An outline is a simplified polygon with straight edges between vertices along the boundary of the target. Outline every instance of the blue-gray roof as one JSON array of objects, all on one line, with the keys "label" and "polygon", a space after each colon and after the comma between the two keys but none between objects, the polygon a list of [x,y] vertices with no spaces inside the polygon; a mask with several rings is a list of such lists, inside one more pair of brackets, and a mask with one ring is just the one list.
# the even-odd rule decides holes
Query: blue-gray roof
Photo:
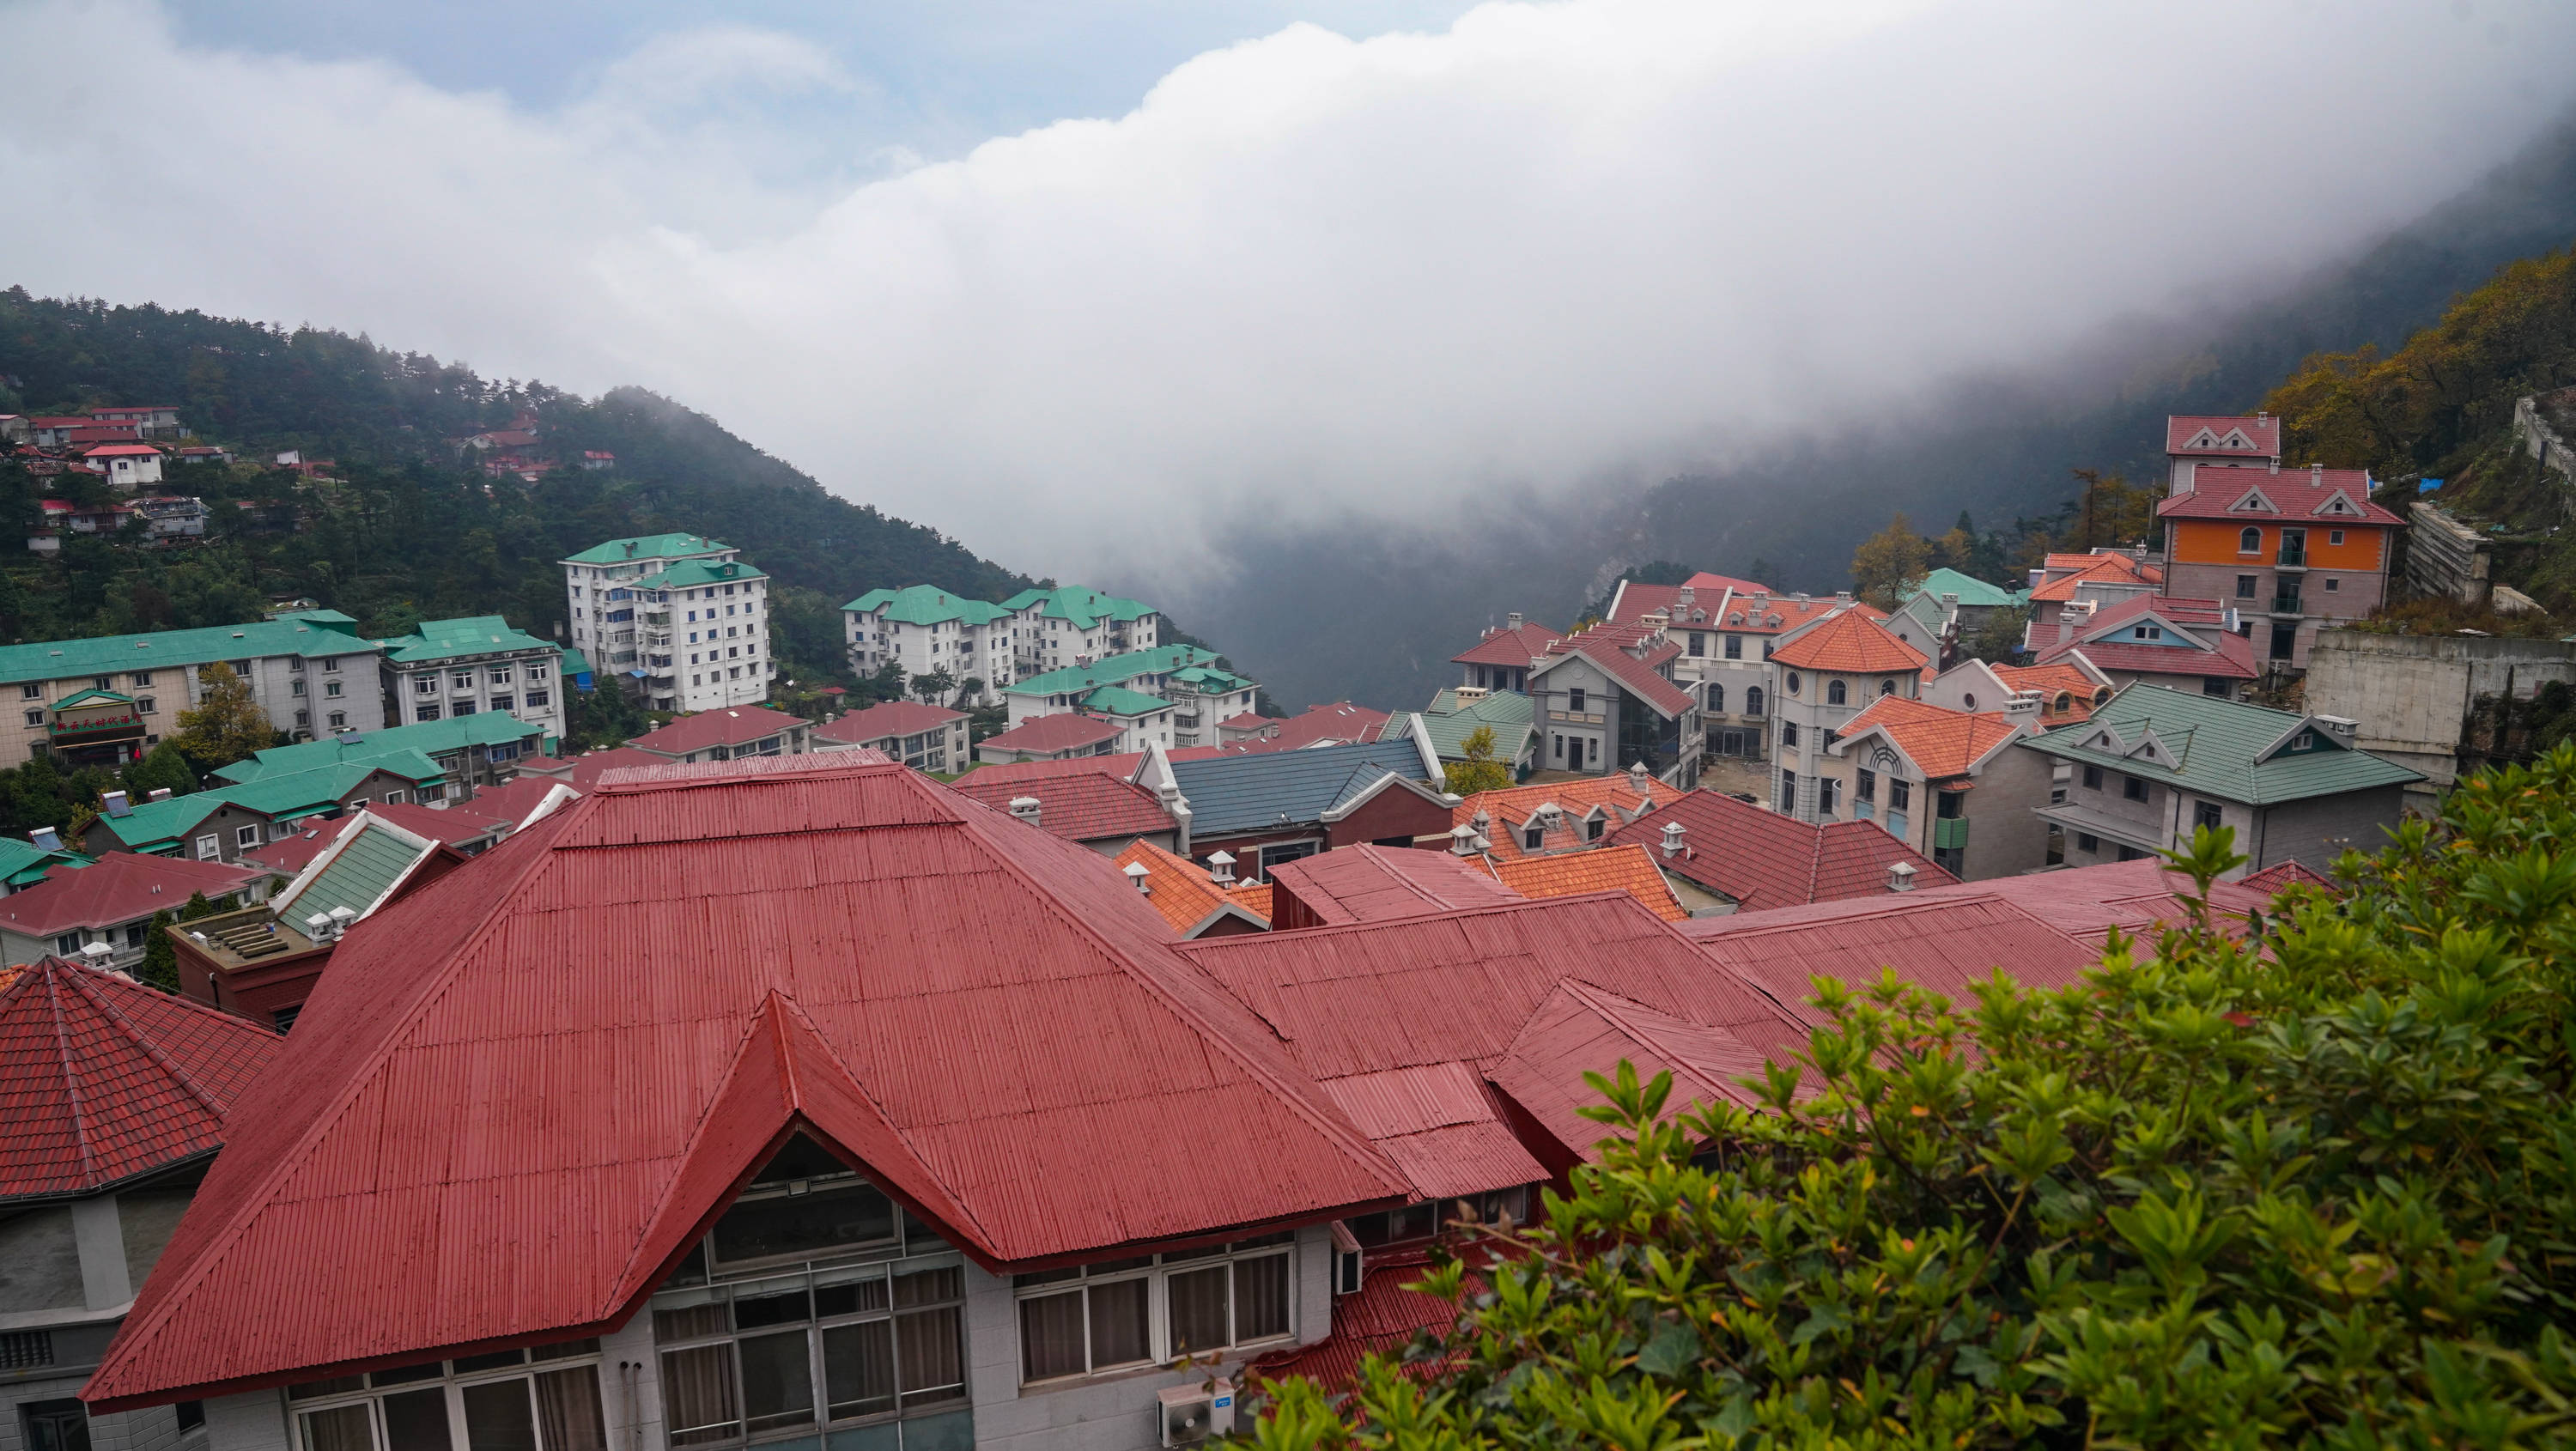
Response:
[{"label": "blue-gray roof", "polygon": [[1320,821],[1325,813],[1355,797],[1390,772],[1409,780],[1424,780],[1421,749],[1408,740],[1213,757],[1170,763],[1174,779],[1191,808],[1193,835],[1214,835]]}]

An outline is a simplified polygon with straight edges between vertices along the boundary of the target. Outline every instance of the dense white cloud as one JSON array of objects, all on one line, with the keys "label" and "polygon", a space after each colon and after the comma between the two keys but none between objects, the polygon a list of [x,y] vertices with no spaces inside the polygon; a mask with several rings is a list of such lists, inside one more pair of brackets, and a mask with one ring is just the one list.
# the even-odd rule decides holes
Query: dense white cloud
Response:
[{"label": "dense white cloud", "polygon": [[1062,575],[1191,550],[1220,519],[1424,518],[1497,488],[1545,493],[1832,428],[1963,372],[2043,359],[2125,315],[2202,302],[2352,248],[2499,161],[2562,103],[2576,9],[2539,0],[2450,5],[2007,0],[1788,6],[1739,0],[1598,0],[1480,6],[1445,32],[1353,40],[1305,25],[1192,59],[1117,119],[1067,121],[861,185],[871,158],[819,157],[793,118],[860,86],[794,37],[727,28],[658,39],[556,113],[431,88],[391,66],[185,51],[142,3],[33,3],[0,9],[0,49],[21,56],[107,59],[18,67],[0,101],[0,188],[53,206],[0,243],[0,271],[33,287],[327,324],[586,390],[637,381],[696,405],[850,494],[947,529],[1016,566]]}]

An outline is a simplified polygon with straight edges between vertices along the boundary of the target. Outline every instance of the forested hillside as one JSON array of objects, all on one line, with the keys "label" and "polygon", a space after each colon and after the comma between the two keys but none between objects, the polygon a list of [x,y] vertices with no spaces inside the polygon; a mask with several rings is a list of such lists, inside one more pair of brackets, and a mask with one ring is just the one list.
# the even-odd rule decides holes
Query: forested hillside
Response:
[{"label": "forested hillside", "polygon": [[[843,674],[839,603],[876,586],[930,582],[972,596],[1001,597],[1031,582],[934,531],[833,496],[806,475],[681,406],[634,388],[586,400],[538,384],[490,381],[464,367],[321,329],[284,330],[187,311],[36,299],[17,287],[0,293],[0,413],[66,413],[105,403],[174,404],[201,440],[239,448],[236,464],[173,466],[173,484],[216,505],[217,532],[206,544],[150,551],[95,538],[73,538],[56,561],[8,553],[0,568],[0,639],[18,640],[204,624],[254,617],[266,598],[306,595],[356,616],[370,633],[396,632],[419,618],[498,612],[536,633],[551,634],[564,609],[558,559],[603,538],[680,529],[726,539],[775,578],[782,663],[808,678]],[[616,454],[613,472],[561,469],[535,484],[486,477],[461,457],[456,441],[508,423],[532,411],[544,453],[571,460],[592,449]],[[36,521],[42,482],[13,465],[0,466],[0,528],[23,534]],[[284,449],[336,462],[332,480],[308,480],[263,463]],[[302,517],[302,533],[251,528],[243,503],[282,505],[267,517]]]}]

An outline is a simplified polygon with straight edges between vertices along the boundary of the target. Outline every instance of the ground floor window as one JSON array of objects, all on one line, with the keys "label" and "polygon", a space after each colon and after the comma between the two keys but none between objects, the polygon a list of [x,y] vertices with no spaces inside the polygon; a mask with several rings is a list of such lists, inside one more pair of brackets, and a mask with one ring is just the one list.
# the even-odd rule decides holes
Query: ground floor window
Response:
[{"label": "ground floor window", "polygon": [[287,1389],[301,1451],[608,1451],[599,1382],[599,1344],[596,1339],[498,1352],[304,1384]]},{"label": "ground floor window", "polygon": [[1283,1233],[1258,1239],[1016,1277],[1023,1382],[1038,1382],[1167,1362],[1179,1357],[1288,1338],[1291,1333],[1293,1234]]}]

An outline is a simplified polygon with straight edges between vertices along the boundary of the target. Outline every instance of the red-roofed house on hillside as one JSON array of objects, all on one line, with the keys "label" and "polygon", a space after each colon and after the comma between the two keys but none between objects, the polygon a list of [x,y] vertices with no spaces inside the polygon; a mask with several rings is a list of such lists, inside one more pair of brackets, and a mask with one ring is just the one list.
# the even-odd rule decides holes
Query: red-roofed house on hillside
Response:
[{"label": "red-roofed house on hillside", "polygon": [[1806,823],[1712,791],[1700,790],[1671,801],[1610,833],[1611,844],[1646,846],[1694,917],[1865,897],[1955,882],[1949,873],[1869,820]]},{"label": "red-roofed house on hillside", "polygon": [[2252,416],[2168,416],[2166,450],[2169,461],[2168,495],[2190,492],[2194,488],[2196,471],[2209,465],[2276,467],[2282,458],[2282,423],[2278,417],[2263,413]]},{"label": "red-roofed house on hillside", "polygon": [[1844,777],[1843,793],[1856,819],[1874,822],[1963,881],[2029,872],[2048,864],[2046,825],[2032,812],[2051,804],[2056,763],[2038,753],[2013,749],[2015,742],[2042,731],[2043,698],[2035,692],[2017,692],[1994,703],[1997,708],[1967,712],[1893,695],[1875,702],[1848,722],[1821,767]]},{"label": "red-roofed house on hillside", "polygon": [[1518,612],[1510,612],[1501,627],[1488,628],[1475,645],[1451,658],[1462,667],[1462,684],[1469,687],[1515,691],[1527,694],[1530,669],[1546,656],[1549,644],[1558,637],[1557,631],[1529,622]]},{"label": "red-roofed house on hillside", "polygon": [[[1257,1016],[1191,966],[1165,919],[1107,863],[897,766],[803,756],[613,773],[590,795],[351,930],[298,1027],[312,1045],[263,1077],[229,1117],[232,1138],[85,1395],[100,1410],[204,1400],[215,1451],[378,1445],[373,1427],[420,1411],[419,1391],[533,1428],[519,1446],[662,1447],[679,1431],[741,1439],[752,1424],[931,1446],[1054,1447],[1077,1424],[1088,1447],[1158,1446],[1161,1392],[1201,1384],[1208,1371],[1162,1369],[1183,1355],[1232,1361],[1321,1339],[1330,1328],[1331,1223],[1429,1197]],[[396,1248],[426,1243],[472,1270],[429,1279]],[[602,933],[605,920],[689,924],[686,930]],[[1515,1151],[1515,1186],[1545,1176]]]},{"label": "red-roofed house on hillside", "polygon": [[1643,765],[1648,775],[1685,791],[1696,785],[1706,743],[1696,692],[1675,682],[1674,663],[1684,649],[1662,627],[1643,623],[1601,625],[1550,643],[1547,656],[1529,671],[1528,686],[1542,769],[1599,775]]},{"label": "red-roofed house on hillside", "polygon": [[946,773],[965,770],[971,762],[969,751],[969,717],[963,712],[916,702],[886,702],[837,716],[814,728],[813,745],[817,752],[871,748],[914,769]]},{"label": "red-roofed house on hillside", "polygon": [[2147,594],[2101,609],[2079,622],[2070,616],[2061,630],[2061,638],[2037,652],[2039,666],[2080,663],[2087,672],[2109,680],[2115,689],[2141,681],[2225,699],[2241,699],[2243,685],[2259,676],[2252,643],[2240,632],[2240,612],[2218,600]]},{"label": "red-roofed house on hillside", "polygon": [[1674,794],[1635,771],[1626,775],[1532,784],[1465,796],[1452,806],[1448,845],[1454,850],[1487,855],[1497,861],[1591,849],[1608,840],[1614,832]]},{"label": "red-roofed house on hillside", "polygon": [[225,1120],[251,1082],[280,1054],[275,1033],[110,973],[47,957],[0,973],[0,1243],[5,1260],[5,1371],[12,1445],[55,1448],[175,1446],[204,1423],[202,1408],[163,1406],[91,1416],[77,1397],[174,1233],[226,1131]]},{"label": "red-roofed house on hillside", "polygon": [[987,765],[1069,760],[1084,757],[1107,756],[1115,753],[1124,731],[1118,723],[1074,712],[1040,716],[976,744],[976,760]]},{"label": "red-roofed house on hillside", "polygon": [[1832,745],[1853,717],[1872,702],[1889,697],[1910,699],[1918,694],[1929,657],[1859,610],[1842,610],[1784,637],[1771,651],[1771,669],[1776,679],[1773,802],[1778,811],[1808,822],[1833,821],[1851,815],[1840,773],[1828,767]]},{"label": "red-roofed house on hillside", "polygon": [[809,750],[813,725],[801,717],[764,707],[749,705],[711,709],[680,717],[627,743],[632,748],[671,762],[690,764],[758,756],[805,754]]},{"label": "red-roofed house on hillside", "polygon": [[2094,611],[2160,591],[2164,577],[2162,567],[2126,550],[2105,549],[2086,554],[2052,553],[2045,556],[2042,566],[2030,570],[2029,621],[2025,628],[2023,652],[2036,653],[2061,637],[2067,619],[2080,623]]},{"label": "red-roofed house on hillside", "polygon": [[2166,592],[2226,599],[2258,623],[2263,656],[2270,665],[2301,670],[2316,633],[2330,622],[2366,617],[2386,599],[2388,573],[2404,518],[2371,500],[2372,481],[2366,470],[2282,469],[2206,466],[2156,508],[2165,532]]},{"label": "red-roofed house on hillside", "polygon": [[183,432],[177,407],[173,405],[107,405],[92,408],[89,415],[93,422],[102,425],[117,425],[133,427],[144,436],[175,436]]},{"label": "red-roofed house on hillside", "polygon": [[1812,979],[1821,975],[1855,987],[1867,986],[1891,968],[1900,979],[1948,998],[1953,1005],[1973,1005],[1972,985],[2001,973],[2028,988],[2053,989],[2073,986],[2100,963],[2101,951],[2001,893],[1984,891],[1981,883],[1952,891],[1844,901],[1697,919],[1679,929],[1730,972],[1794,1013],[1806,1029],[1828,1026],[1829,1017],[1814,1005]]},{"label": "red-roofed house on hillside", "polygon": [[106,475],[110,485],[122,491],[131,492],[143,487],[157,485],[162,481],[164,456],[159,449],[147,444],[128,442],[103,443],[86,449],[81,454],[85,462]]},{"label": "red-roofed house on hillside", "polygon": [[1804,594],[1776,595],[1758,588],[1748,592],[1729,592],[1706,645],[1708,655],[1695,659],[1686,652],[1676,664],[1677,673],[1697,673],[1710,753],[1753,761],[1770,758],[1774,718],[1780,704],[1779,672],[1770,664],[1771,654],[1783,640],[1836,613],[1855,613],[1884,624],[1889,616],[1844,594],[1817,598]]},{"label": "red-roofed house on hillside", "polygon": [[148,946],[150,922],[158,911],[178,912],[198,892],[217,903],[256,902],[265,898],[270,872],[223,863],[111,850],[98,855],[93,865],[75,870],[56,870],[36,885],[0,899],[0,961],[25,964],[47,956],[60,956],[125,971],[140,963]]}]

